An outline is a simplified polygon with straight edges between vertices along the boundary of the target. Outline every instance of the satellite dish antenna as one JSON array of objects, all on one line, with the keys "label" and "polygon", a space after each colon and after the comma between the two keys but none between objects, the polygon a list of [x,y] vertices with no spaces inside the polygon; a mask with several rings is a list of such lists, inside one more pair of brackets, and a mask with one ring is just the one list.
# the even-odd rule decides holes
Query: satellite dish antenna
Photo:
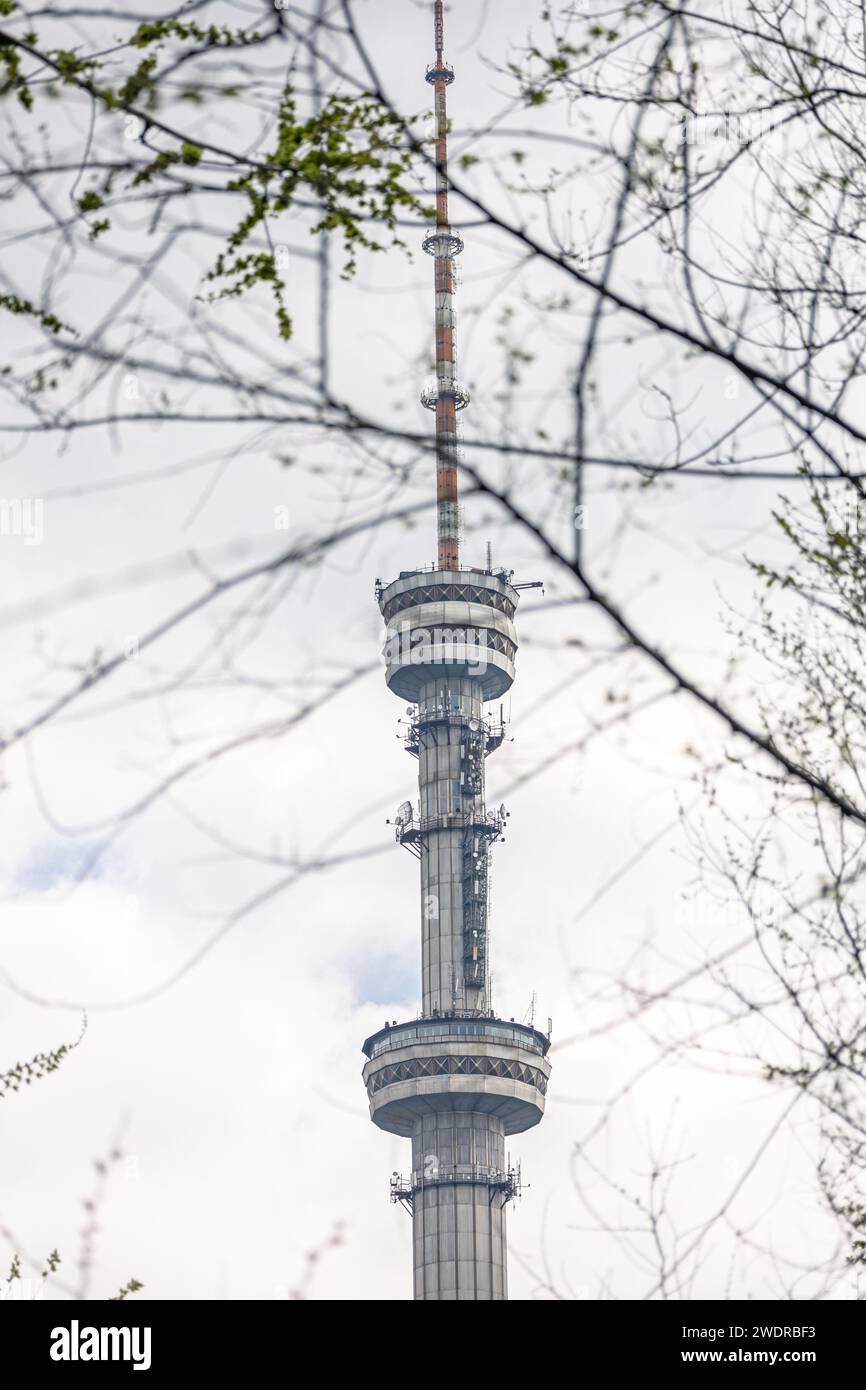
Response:
[{"label": "satellite dish antenna", "polygon": [[468,721],[468,727],[471,732],[477,732],[480,728],[480,722],[477,718],[473,718]]},{"label": "satellite dish antenna", "polygon": [[412,819],[412,807],[411,802],[406,801],[401,805],[395,817],[395,823],[398,825],[405,825],[410,823]]}]

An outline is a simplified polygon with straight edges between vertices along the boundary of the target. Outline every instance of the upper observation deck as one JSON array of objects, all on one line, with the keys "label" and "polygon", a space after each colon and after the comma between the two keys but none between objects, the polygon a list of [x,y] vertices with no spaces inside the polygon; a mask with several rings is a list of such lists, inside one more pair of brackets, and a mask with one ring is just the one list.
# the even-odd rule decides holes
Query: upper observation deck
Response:
[{"label": "upper observation deck", "polygon": [[401,698],[415,702],[424,686],[439,678],[477,681],[485,701],[503,696],[514,681],[517,643],[514,617],[520,595],[511,582],[511,572],[464,568],[459,570],[425,569],[405,572],[388,584],[377,584],[376,595],[387,629],[384,653],[388,686]]}]

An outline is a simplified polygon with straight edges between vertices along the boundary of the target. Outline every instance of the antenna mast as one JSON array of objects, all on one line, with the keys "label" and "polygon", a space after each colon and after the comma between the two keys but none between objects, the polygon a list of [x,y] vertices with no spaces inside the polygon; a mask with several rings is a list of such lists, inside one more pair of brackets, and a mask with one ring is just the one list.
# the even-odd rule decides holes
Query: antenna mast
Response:
[{"label": "antenna mast", "polygon": [[436,415],[438,570],[459,570],[459,542],[460,520],[457,465],[458,459],[457,413],[469,404],[469,395],[457,384],[456,371],[454,293],[454,259],[463,249],[463,240],[450,228],[448,203],[447,108],[446,89],[454,81],[454,70],[444,59],[444,27],[443,0],[435,0],[434,24],[436,61],[427,67],[426,80],[434,87],[436,135],[436,227],[424,240],[423,249],[435,258],[436,387],[423,393],[422,403]]}]

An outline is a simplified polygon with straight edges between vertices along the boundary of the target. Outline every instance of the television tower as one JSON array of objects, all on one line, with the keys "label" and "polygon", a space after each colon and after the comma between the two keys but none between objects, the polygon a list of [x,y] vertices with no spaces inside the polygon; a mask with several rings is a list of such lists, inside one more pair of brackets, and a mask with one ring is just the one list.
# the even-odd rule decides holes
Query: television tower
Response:
[{"label": "television tower", "polygon": [[506,1300],[506,1206],[520,1191],[520,1174],[506,1153],[505,1138],[536,1125],[542,1118],[549,1075],[549,1036],[525,1024],[499,1019],[492,1009],[488,918],[491,844],[505,837],[506,808],[488,811],[485,799],[485,760],[504,740],[503,718],[485,712],[486,703],[501,699],[513,684],[517,646],[514,617],[520,594],[508,570],[462,565],[459,557],[458,448],[457,415],[470,401],[456,380],[454,262],[464,245],[448,221],[447,91],[455,71],[444,59],[443,0],[435,0],[435,61],[425,75],[435,92],[437,217],[423,247],[434,259],[437,381],[421,398],[436,415],[438,558],[436,566],[405,572],[387,585],[377,581],[376,595],[386,627],[385,657],[387,686],[409,706],[405,744],[419,763],[419,804],[404,803],[396,817],[396,839],[419,860],[421,881],[422,1009],[415,1021],[388,1024],[364,1042],[364,1074],[373,1122],[383,1130],[412,1139],[412,1173],[391,1178],[391,1196],[413,1214],[414,1298],[424,1300]]}]

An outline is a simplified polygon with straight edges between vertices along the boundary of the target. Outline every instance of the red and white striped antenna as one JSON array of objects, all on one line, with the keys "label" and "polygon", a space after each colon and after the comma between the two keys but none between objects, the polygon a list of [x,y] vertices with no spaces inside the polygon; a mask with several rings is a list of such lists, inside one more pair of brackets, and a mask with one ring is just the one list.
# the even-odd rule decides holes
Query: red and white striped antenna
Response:
[{"label": "red and white striped antenna", "polygon": [[458,446],[457,413],[469,404],[469,395],[458,385],[455,344],[454,280],[454,259],[463,249],[463,241],[450,227],[448,202],[447,105],[446,92],[454,77],[453,68],[444,60],[444,25],[443,0],[434,0],[435,63],[427,67],[426,79],[434,88],[436,136],[436,226],[423,241],[424,250],[434,257],[436,365],[436,386],[423,394],[422,403],[436,413],[438,566],[439,570],[456,570],[460,568],[459,553],[460,514],[458,492]]}]

